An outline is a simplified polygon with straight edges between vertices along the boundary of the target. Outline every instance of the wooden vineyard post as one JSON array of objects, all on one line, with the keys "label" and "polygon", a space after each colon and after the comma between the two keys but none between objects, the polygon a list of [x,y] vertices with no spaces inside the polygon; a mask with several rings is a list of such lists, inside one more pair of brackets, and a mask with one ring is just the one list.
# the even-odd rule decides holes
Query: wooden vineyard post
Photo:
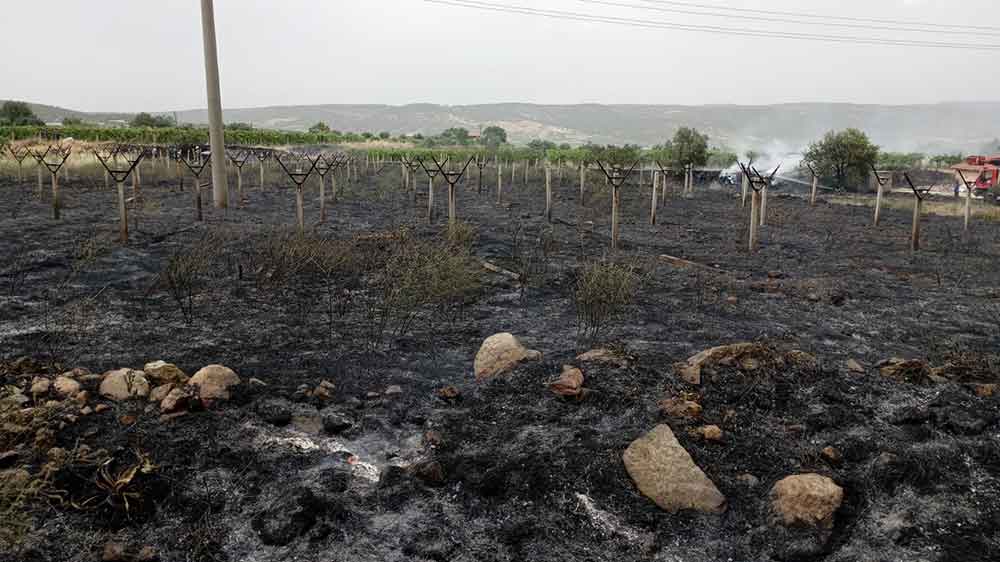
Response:
[{"label": "wooden vineyard post", "polygon": [[502,204],[502,197],[503,175],[503,163],[497,159],[497,204]]},{"label": "wooden vineyard post", "polygon": [[39,200],[43,199],[43,194],[44,190],[43,185],[43,173],[42,169],[44,166],[44,159],[48,154],[52,147],[48,147],[44,153],[39,154],[32,149],[31,153],[36,162],[37,190]]},{"label": "wooden vineyard post", "polygon": [[585,199],[585,189],[587,166],[587,162],[581,162],[580,166],[579,201],[581,207],[584,203]]},{"label": "wooden vineyard post", "polygon": [[620,231],[620,223],[619,219],[620,207],[620,188],[628,179],[635,169],[638,164],[638,160],[632,163],[631,167],[627,170],[618,166],[610,166],[610,172],[598,159],[598,164],[600,168],[604,173],[607,180],[612,189],[611,246],[612,250],[617,250],[619,245]]},{"label": "wooden vineyard post", "polygon": [[258,161],[259,165],[259,188],[262,192],[264,190],[265,174],[265,162],[270,155],[270,150],[259,149],[254,152],[254,154]]},{"label": "wooden vineyard post", "polygon": [[742,173],[741,185],[742,193],[741,202],[742,200],[742,207],[746,208],[746,204],[749,188],[749,178],[746,173]]},{"label": "wooden vineyard post", "polygon": [[904,177],[909,185],[914,194],[914,206],[911,231],[910,248],[911,252],[916,253],[920,248],[921,224],[922,209],[923,199],[934,187],[918,189],[911,180],[908,173],[904,173]]},{"label": "wooden vineyard post", "polygon": [[278,155],[275,158],[279,165],[296,187],[296,213],[298,230],[300,235],[304,233],[305,226],[304,213],[304,200],[303,187],[322,156],[318,156],[313,159],[307,157],[303,157],[309,164],[309,170],[303,171],[301,163],[297,164],[295,171],[290,171]]},{"label": "wooden vineyard post", "polygon": [[429,179],[428,188],[428,198],[427,219],[429,224],[433,224],[435,219],[434,196],[434,180],[441,171],[440,170],[442,165],[447,165],[449,159],[445,159],[440,165],[434,158],[435,168],[428,168],[424,163],[422,159],[417,159],[417,161]]},{"label": "wooden vineyard post", "polygon": [[103,157],[99,152],[95,151],[95,156],[102,165],[106,174],[113,176],[117,187],[118,207],[120,224],[119,229],[119,239],[122,244],[127,244],[129,236],[127,207],[124,182],[138,165],[145,155],[145,151],[140,151],[137,157],[133,160],[128,160],[129,167],[124,169],[113,168],[108,163],[108,157]]},{"label": "wooden vineyard post", "polygon": [[963,234],[967,236],[970,230],[971,214],[971,204],[974,185],[977,184],[986,172],[983,170],[977,178],[975,182],[971,183],[965,178],[964,173],[960,171],[956,171],[956,174],[961,180],[966,189],[966,195],[964,204],[963,219]]},{"label": "wooden vineyard post", "polygon": [[17,175],[17,181],[20,186],[23,182],[23,161],[29,156],[30,152],[28,148],[17,149],[12,144],[6,148],[11,155],[16,160],[18,168]]},{"label": "wooden vineyard post", "polygon": [[871,165],[872,173],[872,179],[874,180],[876,189],[876,198],[873,223],[874,226],[878,226],[880,222],[882,204],[884,188],[885,185],[890,179],[882,176],[884,175],[880,173]]},{"label": "wooden vineyard post", "polygon": [[650,210],[650,224],[654,226],[656,225],[656,216],[658,199],[657,196],[657,173],[654,169],[652,172],[653,176],[653,180]]},{"label": "wooden vineyard post", "polygon": [[446,171],[441,163],[439,163],[432,155],[432,159],[437,169],[448,185],[448,202],[449,224],[449,233],[453,230],[457,221],[457,205],[456,186],[465,174],[469,166],[475,159],[475,157],[469,157],[461,171]]},{"label": "wooden vineyard post", "polygon": [[483,192],[483,168],[488,164],[488,160],[486,156],[482,154],[476,157],[475,163],[478,169],[478,187],[477,192],[480,196]]},{"label": "wooden vineyard post", "polygon": [[551,171],[546,167],[546,199],[545,203],[546,209],[545,214],[547,222],[552,222],[554,199],[553,191],[551,183]]},{"label": "wooden vineyard post", "polygon": [[766,213],[768,197],[768,189],[769,187],[766,183],[761,190],[761,193],[759,209],[759,226],[766,226]]},{"label": "wooden vineyard post", "polygon": [[[197,222],[203,221],[202,200],[201,191],[203,187],[200,178],[205,169],[211,163],[211,159],[201,159],[201,148],[197,146],[194,147],[182,149],[179,155],[180,159],[189,170],[194,177],[193,188],[195,212],[195,218]],[[197,158],[191,158],[191,151],[197,152]]]},{"label": "wooden vineyard post", "polygon": [[319,214],[320,216],[319,223],[326,223],[326,183],[325,176],[334,169],[333,168],[323,155],[320,155],[316,166],[316,170],[319,180]]},{"label": "wooden vineyard post", "polygon": [[660,198],[659,194],[661,182],[661,173],[655,168],[651,170],[653,176],[652,181],[654,193],[655,203],[658,208],[660,205]]},{"label": "wooden vineyard post", "polygon": [[810,206],[815,206],[816,202],[818,187],[818,180],[819,178],[817,172],[811,167],[813,166],[807,164],[807,167],[810,171],[812,175],[812,181],[810,199]]},{"label": "wooden vineyard post", "polygon": [[[61,219],[61,200],[58,181],[58,173],[68,159],[71,153],[71,148],[55,148],[55,151],[51,145],[43,154],[34,154],[39,163],[39,174],[41,170],[41,166],[45,166],[51,175],[52,201],[52,207],[53,217],[56,221]],[[51,152],[56,157],[51,162],[45,159]]]},{"label": "wooden vineyard post", "polygon": [[526,188],[527,184],[528,186],[529,176],[530,160],[526,160],[525,162],[523,178],[523,184]]},{"label": "wooden vineyard post", "polygon": [[237,207],[241,208],[243,204],[243,192],[242,169],[248,160],[251,154],[251,150],[241,150],[235,154],[227,151],[227,155],[232,164],[237,168]]},{"label": "wooden vineyard post", "polygon": [[748,241],[748,249],[751,253],[757,250],[759,235],[759,227],[764,225],[764,221],[762,215],[764,211],[764,204],[767,187],[772,181],[780,166],[776,168],[768,177],[764,177],[750,164],[745,166],[738,162],[751,190],[751,205]]},{"label": "wooden vineyard post", "polygon": [[611,244],[612,250],[617,250],[620,236],[620,225],[619,221],[620,207],[620,186],[616,186],[612,183],[612,203]]}]

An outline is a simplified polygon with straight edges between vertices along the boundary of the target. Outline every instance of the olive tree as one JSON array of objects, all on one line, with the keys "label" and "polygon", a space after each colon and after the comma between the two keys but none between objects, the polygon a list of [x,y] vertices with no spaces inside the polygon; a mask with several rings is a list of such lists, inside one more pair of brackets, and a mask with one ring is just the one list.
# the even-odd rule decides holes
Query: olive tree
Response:
[{"label": "olive tree", "polygon": [[865,185],[870,168],[877,163],[879,155],[879,147],[873,144],[864,132],[851,128],[841,131],[830,131],[821,140],[811,144],[805,154],[803,161],[814,169],[818,175],[828,180],[833,178],[839,187],[844,188],[850,185],[859,186]]}]

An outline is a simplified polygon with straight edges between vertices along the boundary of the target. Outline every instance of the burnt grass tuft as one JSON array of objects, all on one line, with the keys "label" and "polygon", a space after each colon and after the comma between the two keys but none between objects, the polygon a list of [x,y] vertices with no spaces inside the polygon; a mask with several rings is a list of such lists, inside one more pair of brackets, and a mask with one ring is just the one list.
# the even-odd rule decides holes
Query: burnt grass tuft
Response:
[{"label": "burnt grass tuft", "polygon": [[[912,257],[907,250],[909,212],[885,209],[881,227],[870,228],[870,209],[771,195],[760,253],[747,255],[745,219],[737,197],[699,187],[693,199],[671,195],[654,228],[646,224],[650,187],[623,189],[622,251],[609,253],[609,200],[601,182],[588,181],[588,205],[580,207],[575,183],[556,188],[554,222],[544,221],[541,183],[507,189],[499,207],[493,189],[477,196],[474,181],[458,189],[459,226],[426,225],[426,200],[399,191],[397,175],[385,172],[371,188],[342,181],[327,223],[294,232],[294,194],[284,187],[246,188],[247,204],[224,212],[205,206],[206,222],[194,224],[191,193],[166,178],[143,187],[148,208],[127,246],[117,245],[114,199],[96,180],[67,180],[63,222],[49,220],[48,201],[0,196],[0,387],[30,384],[31,377],[81,366],[96,373],[164,358],[190,373],[216,362],[236,369],[245,384],[228,405],[166,421],[143,401],[112,403],[110,410],[63,424],[65,411],[26,421],[18,408],[1,408],[0,441],[18,454],[0,460],[28,471],[30,495],[0,485],[0,516],[7,522],[0,560],[98,560],[106,541],[122,542],[133,553],[150,544],[164,561],[393,560],[617,560],[752,561],[780,559],[783,551],[769,525],[769,489],[788,474],[813,472],[829,476],[846,491],[829,542],[805,559],[841,562],[868,560],[1000,560],[1000,446],[997,442],[1000,401],[976,386],[999,381],[1000,235],[991,224],[975,224],[971,240],[956,242],[957,218],[930,216],[923,222],[925,250]],[[725,514],[665,513],[637,492],[620,459],[630,441],[664,422],[728,500]],[[484,337],[509,330],[544,357],[486,383],[474,383],[471,362]],[[753,341],[766,359],[752,369],[719,365],[704,369],[699,387],[675,375],[673,364],[711,346]],[[881,376],[875,364],[894,355],[946,368],[947,382],[913,384]],[[561,398],[545,388],[566,363],[582,368],[588,393],[583,400]],[[704,410],[698,420],[665,418],[656,403],[679,395],[698,401]],[[622,364],[576,362],[576,354],[599,347],[615,350]],[[336,386],[328,402],[302,394],[326,378]],[[706,423],[722,428],[722,442],[708,442],[689,432]],[[662,253],[709,266],[687,270],[655,258]],[[354,463],[360,460],[381,470],[378,482],[366,481]],[[315,185],[306,191],[306,218],[319,217]],[[481,268],[481,259],[522,277],[523,284]],[[280,427],[262,417],[263,402],[283,411]],[[304,429],[326,415],[337,434]],[[3,194],[33,189],[2,178]],[[41,426],[52,428],[52,443],[34,444]],[[45,449],[54,446],[68,453],[54,464]],[[614,524],[597,523],[591,508],[601,510]],[[848,372],[847,359],[859,361],[865,373]],[[821,453],[828,445],[840,453],[836,461]],[[460,396],[438,394],[453,385]]]}]

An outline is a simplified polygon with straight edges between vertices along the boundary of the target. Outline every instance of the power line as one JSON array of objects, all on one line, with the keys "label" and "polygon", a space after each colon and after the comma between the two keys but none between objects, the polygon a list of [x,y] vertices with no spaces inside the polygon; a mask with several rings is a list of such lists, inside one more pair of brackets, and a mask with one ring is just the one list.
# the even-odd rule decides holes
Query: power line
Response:
[{"label": "power line", "polygon": [[[741,9],[734,9],[722,7],[709,8],[716,11],[695,10],[682,8],[671,8],[655,5],[643,5],[607,0],[574,0],[582,3],[679,14],[756,21],[805,25],[867,30],[921,33],[966,33],[963,29],[949,27],[939,30],[917,27],[904,27],[866,23],[856,23],[821,21],[810,21],[801,18],[816,17],[808,15],[794,16],[796,18],[743,14]],[[676,4],[673,2],[661,2],[657,0],[636,0],[653,4]],[[686,3],[677,3],[686,6]]]},{"label": "power line", "polygon": [[1000,50],[1000,44],[982,44],[930,41],[923,40],[833,35],[784,31],[769,31],[711,25],[683,24],[664,21],[590,14],[581,12],[558,10],[547,10],[500,4],[475,0],[423,0],[426,2],[455,7],[472,8],[482,10],[544,17],[552,19],[598,23],[605,23],[651,29],[666,29],[693,32],[709,33],[719,35],[814,41],[833,43],[881,46],[898,46],[993,51]]},{"label": "power line", "polygon": [[941,30],[952,30],[959,28],[970,30],[996,31],[996,26],[987,26],[957,23],[933,23],[908,20],[885,19],[834,15],[787,11],[741,8],[733,8],[724,6],[674,0],[637,0],[645,3],[670,5],[686,7],[722,10],[727,9],[736,9],[742,12],[770,15],[788,16],[817,19],[825,21],[834,20],[867,23],[873,23],[903,25],[913,25],[930,28],[937,28]]}]

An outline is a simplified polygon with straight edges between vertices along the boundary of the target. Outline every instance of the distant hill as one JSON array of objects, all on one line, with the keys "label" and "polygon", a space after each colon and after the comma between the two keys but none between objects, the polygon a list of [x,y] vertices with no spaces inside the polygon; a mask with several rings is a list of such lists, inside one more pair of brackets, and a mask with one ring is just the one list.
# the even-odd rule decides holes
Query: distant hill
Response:
[{"label": "distant hill", "polygon": [[[123,113],[91,113],[73,110],[60,107],[33,103],[28,103],[34,113],[43,121],[47,123],[61,122],[64,117],[74,117],[79,118],[85,121],[96,123],[103,123],[114,120],[130,120],[133,114]],[[8,100],[0,100],[1,104]]]},{"label": "distant hill", "polygon": [[[584,142],[651,145],[664,142],[679,126],[692,126],[709,134],[713,143],[741,151],[751,148],[773,153],[797,151],[829,130],[851,127],[861,128],[886,150],[928,152],[976,152],[995,149],[1000,132],[1000,102],[958,102],[937,104],[892,106],[820,103],[803,103],[753,106],[725,105],[686,106],[672,105],[543,105],[516,103],[452,106],[430,104],[390,105],[313,105],[226,109],[224,117],[227,122],[249,122],[258,127],[302,131],[320,120],[340,131],[436,134],[449,127],[465,127],[473,132],[490,124],[505,127],[514,143],[539,138],[561,143],[579,144]],[[37,114],[45,121],[57,121],[68,115],[94,121],[131,118],[131,114],[92,114],[33,104]],[[207,110],[188,110],[176,112],[181,123],[207,123]]]},{"label": "distant hill", "polygon": [[[455,106],[416,104],[401,106],[375,105],[325,105],[268,107],[225,110],[225,120],[249,122],[261,127],[303,130],[321,120],[342,131],[387,131],[393,134],[435,134],[449,127],[463,127],[475,131],[490,124],[505,127],[514,143],[538,138],[575,144],[584,142],[651,145],[662,143],[680,126],[692,126],[709,134],[714,143],[740,150],[751,148],[791,151],[804,147],[830,130],[854,127],[867,131],[874,141],[888,150],[934,152],[981,150],[1000,135],[1000,102],[894,106],[812,103],[753,106],[721,105],[692,106],[646,105],[541,105],[517,103]],[[207,123],[207,111],[198,110],[177,113],[183,122]]]}]

